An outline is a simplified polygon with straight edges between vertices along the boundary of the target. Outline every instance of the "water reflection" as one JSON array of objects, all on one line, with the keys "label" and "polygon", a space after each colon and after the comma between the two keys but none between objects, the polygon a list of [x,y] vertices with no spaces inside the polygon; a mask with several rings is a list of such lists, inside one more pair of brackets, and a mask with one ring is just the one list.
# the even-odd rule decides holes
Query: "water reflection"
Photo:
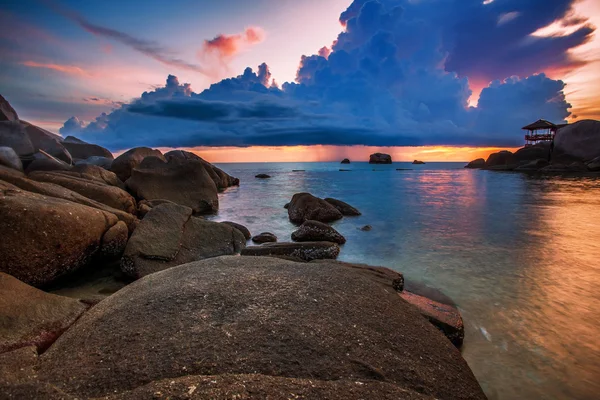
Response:
[{"label": "water reflection", "polygon": [[[339,221],[334,225],[348,240],[340,256],[341,260],[389,266],[403,272],[406,277],[441,289],[455,300],[463,313],[467,329],[463,355],[491,399],[592,398],[600,391],[600,326],[600,293],[597,289],[600,283],[600,232],[597,228],[600,220],[600,181],[595,179],[577,179],[543,178],[517,174],[462,170],[462,165],[445,164],[377,166],[377,173],[367,164],[351,164],[352,172],[338,172],[339,164],[304,164],[224,165],[223,169],[242,178],[242,186],[222,194],[218,220],[233,220],[247,225],[252,232],[272,231],[285,241],[294,229],[283,206],[295,192],[308,191],[318,196],[339,198],[359,208],[364,215]],[[253,179],[261,171],[274,177],[265,181]],[[367,224],[374,226],[372,232],[362,232],[357,228]],[[291,173],[292,169],[306,169],[305,173]],[[395,171],[402,167],[415,169],[411,171]]]}]

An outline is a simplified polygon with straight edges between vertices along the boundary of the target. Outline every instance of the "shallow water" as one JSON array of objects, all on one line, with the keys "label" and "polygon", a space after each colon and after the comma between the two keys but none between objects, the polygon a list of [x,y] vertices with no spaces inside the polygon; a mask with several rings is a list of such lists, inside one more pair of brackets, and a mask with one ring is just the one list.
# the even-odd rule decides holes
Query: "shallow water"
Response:
[{"label": "shallow water", "polygon": [[[457,303],[465,319],[466,336],[462,353],[490,399],[600,399],[600,196],[600,178],[545,178],[513,173],[503,173],[463,169],[464,163],[432,163],[414,166],[408,163],[385,165],[322,163],[267,163],[262,164],[220,164],[225,171],[241,179],[241,186],[221,194],[218,221],[231,220],[244,224],[255,234],[266,231],[274,232],[281,241],[289,241],[295,226],[289,222],[284,206],[294,193],[306,191],[320,197],[333,197],[350,203],[364,214],[359,217],[347,217],[332,225],[347,238],[339,260],[386,266],[402,272],[408,280],[419,281],[441,290]],[[257,173],[269,173],[273,178],[266,180],[254,179]],[[367,224],[374,228],[365,233],[358,229]],[[396,168],[410,168],[410,171],[397,171]],[[340,168],[353,170],[340,173]]]}]

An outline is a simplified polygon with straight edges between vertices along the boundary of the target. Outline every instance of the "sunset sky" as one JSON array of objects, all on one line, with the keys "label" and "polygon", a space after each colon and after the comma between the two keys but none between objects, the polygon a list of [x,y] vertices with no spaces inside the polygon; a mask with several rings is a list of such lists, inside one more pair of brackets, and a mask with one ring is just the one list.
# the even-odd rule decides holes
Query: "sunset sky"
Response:
[{"label": "sunset sky", "polygon": [[463,161],[486,155],[498,148],[515,148],[524,144],[520,127],[541,117],[557,122],[600,118],[600,40],[594,31],[600,24],[600,1],[596,0],[297,0],[143,1],[7,0],[0,11],[0,93],[14,106],[22,119],[63,135],[73,135],[105,146],[116,152],[139,145],[163,148],[192,148],[212,162],[269,161],[327,161],[347,157],[360,161],[374,151],[388,151],[396,160]]}]

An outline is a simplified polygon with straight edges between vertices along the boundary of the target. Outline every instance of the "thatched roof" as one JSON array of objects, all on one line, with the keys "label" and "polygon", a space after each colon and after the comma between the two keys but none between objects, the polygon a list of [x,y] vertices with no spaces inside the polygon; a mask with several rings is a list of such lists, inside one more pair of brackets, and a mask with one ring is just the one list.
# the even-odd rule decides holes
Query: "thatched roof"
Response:
[{"label": "thatched roof", "polygon": [[533,123],[522,128],[524,130],[539,130],[552,129],[556,129],[557,127],[558,126],[546,120],[541,119]]}]

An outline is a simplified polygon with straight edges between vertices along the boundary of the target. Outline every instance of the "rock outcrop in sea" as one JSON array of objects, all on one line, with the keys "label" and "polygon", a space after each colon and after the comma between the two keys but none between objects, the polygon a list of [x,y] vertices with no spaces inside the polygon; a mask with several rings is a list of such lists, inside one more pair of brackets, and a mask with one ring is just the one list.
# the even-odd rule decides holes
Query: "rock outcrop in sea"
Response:
[{"label": "rock outcrop in sea", "polygon": [[369,163],[372,164],[392,164],[392,159],[390,155],[381,153],[375,153],[370,155]]}]

